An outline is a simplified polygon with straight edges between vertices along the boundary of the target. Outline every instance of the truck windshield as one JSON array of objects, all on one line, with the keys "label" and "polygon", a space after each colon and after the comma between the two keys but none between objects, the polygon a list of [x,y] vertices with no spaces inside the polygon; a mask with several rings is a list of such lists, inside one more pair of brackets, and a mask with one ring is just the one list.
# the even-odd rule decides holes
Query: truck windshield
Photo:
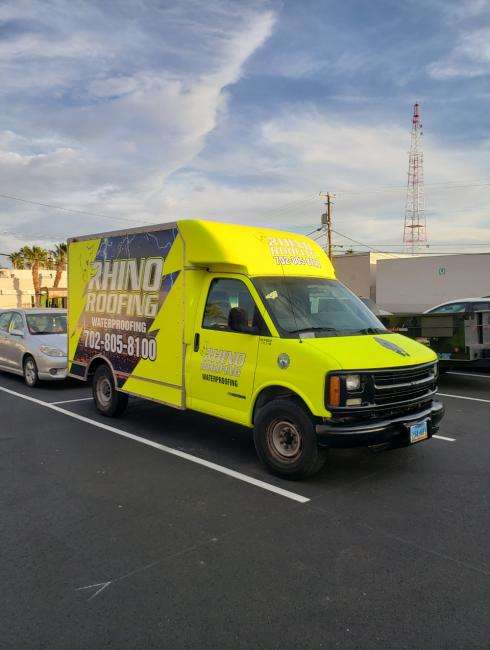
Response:
[{"label": "truck windshield", "polygon": [[289,337],[322,337],[355,335],[381,333],[387,331],[375,315],[348,289],[337,280],[319,278],[285,277],[266,277],[253,280],[270,315],[282,336]]}]

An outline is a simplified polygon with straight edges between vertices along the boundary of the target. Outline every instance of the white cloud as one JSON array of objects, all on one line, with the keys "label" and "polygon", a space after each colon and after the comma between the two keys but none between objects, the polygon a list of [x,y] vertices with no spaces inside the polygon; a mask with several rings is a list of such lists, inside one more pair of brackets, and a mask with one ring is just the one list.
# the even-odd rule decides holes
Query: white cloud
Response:
[{"label": "white cloud", "polygon": [[429,75],[436,79],[442,80],[460,77],[476,77],[490,74],[490,26],[462,32],[458,37],[456,46],[450,51],[448,55],[432,63],[428,67]]},{"label": "white cloud", "polygon": [[488,0],[457,0],[450,2],[447,0],[443,0],[439,2],[441,10],[445,14],[447,21],[451,23],[456,20],[466,20],[488,14],[490,10]]},{"label": "white cloud", "polygon": [[[406,176],[410,138],[409,131],[394,125],[363,125],[310,108],[285,110],[275,118],[268,121],[237,148],[236,143],[230,149],[197,161],[194,172],[174,175],[166,185],[166,198],[158,205],[163,214],[175,214],[175,209],[183,217],[203,216],[227,221],[240,220],[244,222],[287,228],[302,227],[311,231],[318,224],[323,207],[318,191],[336,192],[334,215],[336,229],[364,242],[384,243],[401,243],[406,190]],[[460,178],[462,186],[485,176],[490,145],[483,143],[478,150],[454,151],[428,136],[424,142],[428,232],[433,241],[489,241],[488,210],[483,188],[460,188],[454,180]],[[214,175],[224,174],[228,170],[238,170],[235,183],[210,180]],[[248,191],[246,185],[250,178],[254,191]]]},{"label": "white cloud", "polygon": [[[270,36],[277,16],[258,1],[231,3],[218,0],[163,3],[144,0],[134,9],[114,3],[50,3],[49,16],[43,4],[21,1],[0,6],[0,18],[17,25],[0,47],[0,66],[4,132],[0,132],[0,192],[95,213],[102,217],[68,213],[5,200],[0,201],[0,251],[20,246],[29,241],[57,241],[70,235],[186,217],[202,217],[294,228],[314,229],[323,208],[318,191],[336,191],[335,228],[362,241],[395,242],[401,239],[409,136],[408,129],[385,121],[367,122],[300,103],[276,106],[273,113],[232,114],[227,89],[248,72],[247,62]],[[429,233],[439,240],[464,239],[489,240],[485,204],[477,190],[472,194],[427,186]],[[482,142],[476,150],[455,152],[428,136],[425,143],[427,183],[485,177],[490,146]],[[285,54],[269,61],[272,74],[300,78],[314,73],[318,62],[306,54],[296,59]],[[485,66],[486,48],[478,49],[478,38],[467,42],[462,38],[455,46],[459,60],[471,60],[471,65]],[[362,62],[341,54],[339,65],[348,72],[357,68]],[[393,190],[372,193],[369,188],[395,186]]]},{"label": "white cloud", "polygon": [[[187,164],[201,151],[206,139],[226,112],[226,88],[241,77],[246,62],[271,34],[276,16],[253,1],[235,6],[215,0],[205,4],[191,2],[165,6],[149,1],[130,9],[110,4],[86,3],[69,8],[66,3],[52,2],[49,17],[38,3],[5,3],[0,9],[0,18],[10,22],[11,34],[0,45],[1,96],[6,107],[6,129],[0,136],[0,192],[94,212],[102,212],[136,221],[148,218],[151,208],[141,208],[160,192],[170,174]],[[0,230],[8,233],[13,213],[19,241],[30,233],[28,223],[44,218],[43,229],[46,237],[58,238],[64,221],[64,237],[83,224],[74,216],[56,217],[57,212],[3,201],[0,207]],[[86,218],[87,226],[96,227],[95,219]],[[6,238],[0,231],[0,246],[5,247]],[[162,217],[153,214],[149,220]]]}]

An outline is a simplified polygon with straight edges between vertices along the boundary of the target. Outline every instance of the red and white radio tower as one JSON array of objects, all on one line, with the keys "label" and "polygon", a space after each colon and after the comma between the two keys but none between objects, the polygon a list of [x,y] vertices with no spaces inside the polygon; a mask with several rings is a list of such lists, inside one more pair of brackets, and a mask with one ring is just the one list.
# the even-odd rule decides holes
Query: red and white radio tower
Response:
[{"label": "red and white radio tower", "polygon": [[423,166],[423,154],[421,146],[422,134],[422,125],[420,119],[420,109],[419,104],[415,103],[413,109],[411,140],[411,145],[409,155],[409,164],[403,240],[406,250],[413,254],[423,246],[427,244]]}]

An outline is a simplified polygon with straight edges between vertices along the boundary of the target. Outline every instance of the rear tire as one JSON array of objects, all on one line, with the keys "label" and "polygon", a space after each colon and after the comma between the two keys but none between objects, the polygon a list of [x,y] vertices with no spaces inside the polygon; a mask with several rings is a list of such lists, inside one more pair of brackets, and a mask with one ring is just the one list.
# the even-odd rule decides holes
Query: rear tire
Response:
[{"label": "rear tire", "polygon": [[36,387],[39,383],[39,379],[37,365],[34,358],[30,355],[27,355],[24,360],[23,365],[23,375],[25,384],[31,388]]},{"label": "rear tire", "polygon": [[302,406],[293,401],[285,399],[277,399],[265,405],[257,414],[254,431],[254,441],[257,453],[260,459],[273,474],[289,479],[296,480],[307,478],[320,470],[326,460],[327,450],[318,447],[316,434],[313,421],[311,417]]},{"label": "rear tire", "polygon": [[122,415],[126,408],[128,403],[128,396],[116,389],[113,375],[109,367],[105,364],[99,366],[95,371],[92,383],[92,389],[94,402],[97,409],[102,415],[109,417],[118,417]]}]

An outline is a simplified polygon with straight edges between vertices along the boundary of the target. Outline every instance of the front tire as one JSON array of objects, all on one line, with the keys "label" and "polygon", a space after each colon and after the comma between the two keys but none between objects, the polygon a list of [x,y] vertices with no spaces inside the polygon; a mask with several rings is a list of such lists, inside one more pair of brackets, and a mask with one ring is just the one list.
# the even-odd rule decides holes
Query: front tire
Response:
[{"label": "front tire", "polygon": [[257,414],[254,431],[254,441],[257,453],[261,461],[266,465],[270,472],[281,477],[295,480],[307,478],[320,470],[326,459],[327,450],[318,447],[314,424],[311,417],[302,406],[290,400],[284,399],[277,399],[266,404]]},{"label": "front tire", "polygon": [[117,417],[121,416],[127,407],[128,397],[125,393],[122,393],[116,389],[113,375],[109,367],[105,364],[99,366],[95,371],[92,383],[93,398],[97,409],[102,415],[109,417]]},{"label": "front tire", "polygon": [[24,360],[23,365],[23,375],[25,384],[31,388],[36,387],[39,383],[39,379],[37,365],[34,358],[30,355],[27,355]]}]

